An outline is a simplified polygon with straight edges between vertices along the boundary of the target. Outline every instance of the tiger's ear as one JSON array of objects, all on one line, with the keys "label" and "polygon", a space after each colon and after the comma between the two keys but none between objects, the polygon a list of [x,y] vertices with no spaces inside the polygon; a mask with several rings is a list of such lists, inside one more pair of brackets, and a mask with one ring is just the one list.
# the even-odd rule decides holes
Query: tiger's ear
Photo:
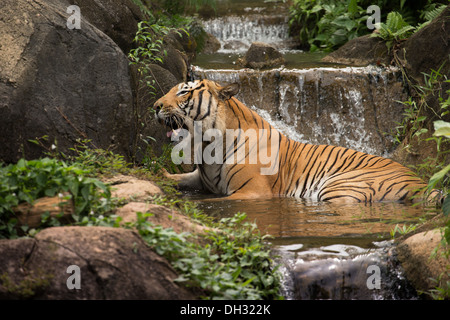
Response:
[{"label": "tiger's ear", "polygon": [[224,100],[225,101],[229,99],[235,95],[239,92],[240,88],[239,84],[235,83],[228,85],[220,89],[218,93],[220,99]]}]

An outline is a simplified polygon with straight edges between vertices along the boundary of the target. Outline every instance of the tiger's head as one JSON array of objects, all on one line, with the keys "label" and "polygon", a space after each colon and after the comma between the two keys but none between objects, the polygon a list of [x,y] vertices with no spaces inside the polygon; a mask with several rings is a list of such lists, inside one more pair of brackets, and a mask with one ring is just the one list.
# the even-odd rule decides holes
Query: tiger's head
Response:
[{"label": "tiger's head", "polygon": [[192,135],[194,130],[194,123],[201,120],[202,130],[204,132],[209,129],[217,129],[225,132],[225,121],[224,102],[239,92],[239,85],[233,84],[226,86],[221,86],[212,80],[196,80],[191,82],[181,83],[172,88],[168,93],[155,102],[154,107],[158,121],[170,128],[168,135],[169,136],[174,132],[184,129],[188,130]]}]

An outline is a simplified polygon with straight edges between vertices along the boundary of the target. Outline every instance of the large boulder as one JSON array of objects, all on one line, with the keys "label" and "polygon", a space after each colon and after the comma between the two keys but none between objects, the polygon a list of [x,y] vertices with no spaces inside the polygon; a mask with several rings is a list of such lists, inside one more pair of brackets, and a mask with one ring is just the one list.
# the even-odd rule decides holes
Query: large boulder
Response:
[{"label": "large boulder", "polygon": [[430,74],[432,69],[438,70],[442,65],[441,74],[446,75],[450,74],[450,11],[450,4],[439,16],[426,26],[422,28],[401,44],[399,58],[406,70],[409,76],[416,80],[419,83],[423,83],[424,78],[423,73]]},{"label": "large boulder", "polygon": [[133,101],[127,57],[119,47],[107,36],[84,18],[81,23],[81,29],[69,29],[66,24],[70,15],[66,11],[70,3],[64,0],[37,0],[32,2],[24,0],[5,0],[0,3],[0,111],[2,115],[0,122],[0,161],[13,162],[24,155],[30,159],[40,156],[43,150],[27,141],[47,135],[52,143],[57,139],[57,147],[66,152],[79,139],[90,139],[96,147],[110,148],[122,154],[127,154],[133,133],[131,123],[132,119]]},{"label": "large boulder", "polygon": [[405,272],[405,275],[418,291],[423,292],[427,292],[438,287],[445,287],[449,280],[449,262],[444,253],[448,248],[443,247],[442,236],[442,231],[439,229],[432,229],[432,230],[421,232],[413,235],[400,242],[397,247],[398,258]]},{"label": "large boulder", "polygon": [[366,66],[370,64],[382,64],[387,65],[390,61],[388,50],[383,40],[379,38],[370,37],[370,35],[365,35],[351,40],[349,41],[337,50],[329,54],[321,60],[324,62],[334,63],[355,66]]},{"label": "large boulder", "polygon": [[[0,240],[0,299],[16,299],[20,298],[37,299],[69,299],[74,300],[93,299],[196,299],[192,293],[174,282],[177,275],[167,260],[153,252],[137,233],[129,229],[100,227],[56,227],[43,230],[33,239]],[[77,283],[74,276],[76,272],[70,266],[79,267],[79,289],[69,287]]]},{"label": "large boulder", "polygon": [[[167,129],[157,121],[152,108],[154,103],[174,86],[183,81],[178,79],[174,74],[160,65],[151,63],[148,67],[149,73],[147,76],[140,73],[135,65],[131,67],[133,91],[135,95],[135,115],[138,120],[132,123],[135,128],[137,135],[132,147],[132,153],[135,161],[141,162],[148,153],[148,148],[154,151],[156,155],[160,155],[163,149],[163,145],[170,143],[170,139],[166,135]],[[150,88],[147,84],[147,81],[153,82],[154,89]]]},{"label": "large boulder", "polygon": [[102,0],[98,1],[86,0],[69,0],[69,3],[80,7],[80,11],[83,17],[97,28],[110,37],[122,50],[126,55],[134,45],[133,40],[138,29],[137,22],[147,19],[133,0]]},{"label": "large boulder", "polygon": [[[167,53],[162,64],[150,67],[155,81],[155,89],[147,87],[137,69],[129,65],[128,52],[135,45],[133,41],[138,22],[146,18],[132,0],[50,0],[46,1],[7,0],[0,2],[0,111],[2,115],[0,122],[0,161],[8,163],[17,161],[19,157],[38,158],[54,144],[62,152],[69,153],[79,138],[91,140],[93,146],[114,151],[131,159],[140,151],[140,155],[134,159],[141,159],[146,147],[142,140],[152,137],[159,141],[151,146],[160,154],[162,144],[166,142],[162,127],[154,121],[150,110],[153,103],[174,85],[188,79],[189,61],[195,57],[195,40],[186,34],[173,32],[166,37],[164,48]],[[80,29],[69,29],[67,22],[73,23],[72,16],[74,12],[67,9],[74,4],[79,6],[81,15]],[[48,141],[43,148],[28,141],[48,136]]]},{"label": "large boulder", "polygon": [[244,67],[247,67],[255,69],[269,68],[278,67],[285,63],[285,60],[282,54],[272,45],[260,42],[253,42],[243,58],[238,60],[238,63]]}]

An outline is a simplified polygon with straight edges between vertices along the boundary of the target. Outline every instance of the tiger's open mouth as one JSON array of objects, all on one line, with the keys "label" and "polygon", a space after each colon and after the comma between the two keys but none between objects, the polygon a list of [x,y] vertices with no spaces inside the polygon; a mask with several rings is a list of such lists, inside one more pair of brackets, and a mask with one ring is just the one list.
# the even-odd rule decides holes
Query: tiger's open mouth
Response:
[{"label": "tiger's open mouth", "polygon": [[158,121],[170,129],[165,135],[169,138],[175,137],[179,134],[182,129],[189,130],[184,121],[184,120],[175,115],[166,118],[162,118],[158,117]]}]

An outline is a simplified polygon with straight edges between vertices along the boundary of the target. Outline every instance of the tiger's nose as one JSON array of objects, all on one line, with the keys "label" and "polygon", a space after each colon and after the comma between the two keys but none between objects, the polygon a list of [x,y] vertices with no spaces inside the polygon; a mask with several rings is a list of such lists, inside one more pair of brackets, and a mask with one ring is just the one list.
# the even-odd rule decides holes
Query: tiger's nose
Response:
[{"label": "tiger's nose", "polygon": [[156,112],[156,114],[158,114],[162,108],[163,107],[163,103],[159,100],[155,102],[153,108]]}]

